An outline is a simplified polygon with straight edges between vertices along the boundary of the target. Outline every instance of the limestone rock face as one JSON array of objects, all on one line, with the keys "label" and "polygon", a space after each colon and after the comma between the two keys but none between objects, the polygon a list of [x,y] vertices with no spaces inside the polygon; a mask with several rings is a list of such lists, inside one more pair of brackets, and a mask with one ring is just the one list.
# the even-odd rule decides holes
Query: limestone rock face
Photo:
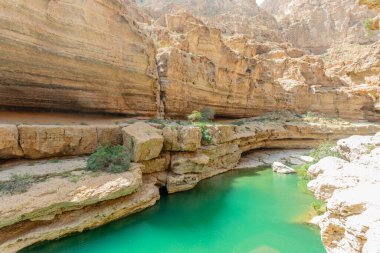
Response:
[{"label": "limestone rock face", "polygon": [[142,6],[147,9],[152,10],[156,13],[156,17],[161,17],[166,14],[171,14],[185,11],[200,19],[209,26],[219,28],[225,35],[244,34],[255,37],[258,41],[281,41],[281,36],[279,35],[277,22],[272,16],[258,6],[255,0],[169,0],[145,0]]},{"label": "limestone rock face", "polygon": [[273,172],[275,172],[281,174],[289,174],[296,173],[296,171],[294,169],[279,162],[275,162],[272,164],[272,168]]},{"label": "limestone rock face", "polygon": [[89,175],[83,174],[78,182],[73,182],[64,177],[55,177],[34,185],[26,193],[13,195],[0,195],[3,205],[0,210],[0,228],[4,227],[26,220],[42,220],[49,216],[55,217],[54,215],[73,210],[80,209],[99,202],[118,198],[133,193],[141,186],[142,182],[141,170],[139,165],[133,164],[130,171],[119,174],[109,174],[105,173],[96,177]]},{"label": "limestone rock face", "polygon": [[154,116],[158,110],[158,90],[156,66],[154,58],[155,50],[152,41],[144,35],[131,17],[129,10],[121,0],[67,1],[60,0],[56,1],[37,0],[33,1],[17,0],[6,0],[0,2],[0,59],[2,63],[0,67],[0,106],[8,108],[86,112],[111,113]]},{"label": "limestone rock face", "polygon": [[18,130],[16,126],[14,125],[7,125],[1,124],[0,127],[0,158],[6,159],[9,158],[18,157],[23,155],[23,152],[20,147],[18,141]]},{"label": "limestone rock face", "polygon": [[375,147],[364,150],[363,147],[373,145],[373,139],[378,137],[368,136],[355,136],[350,138],[339,141],[339,150],[341,155],[350,159],[350,161],[343,160],[338,158],[325,158],[321,160],[316,164],[310,167],[308,174],[314,178],[307,186],[314,193],[316,197],[327,201],[327,212],[318,218],[321,231],[322,240],[328,253],[350,252],[367,252],[365,253],[379,252],[380,212],[379,214],[380,200],[376,194],[380,189],[380,147]]},{"label": "limestone rock face", "polygon": [[142,122],[139,122],[132,125],[126,127],[122,129],[124,145],[131,151],[132,155],[131,159],[136,162],[149,160],[158,157],[163,147],[164,139],[162,135],[162,131]]},{"label": "limestone rock face", "polygon": [[76,155],[91,154],[97,147],[97,132],[96,127],[86,126],[67,126],[37,125],[35,126],[23,125],[18,126],[20,143],[22,149],[25,157],[34,159],[53,156]]},{"label": "limestone rock face", "polygon": [[198,127],[190,126],[184,126],[174,127],[168,126],[163,128],[164,144],[164,149],[170,151],[196,151],[201,145],[201,138],[202,138],[200,129]]},{"label": "limestone rock face", "polygon": [[151,30],[152,35],[156,37],[160,48],[157,55],[158,69],[161,85],[161,94],[165,115],[169,117],[180,117],[207,106],[213,107],[218,116],[231,117],[250,117],[260,115],[266,112],[280,110],[291,110],[303,113],[310,111],[316,111],[332,116],[337,116],[350,119],[365,119],[378,120],[380,116],[376,104],[378,95],[368,92],[359,92],[354,90],[344,81],[326,74],[323,61],[318,57],[304,55],[302,51],[293,49],[289,44],[261,43],[253,40],[246,36],[236,36],[226,39],[218,29],[208,27],[200,21],[191,16],[182,13],[166,15],[166,22],[164,27]]},{"label": "limestone rock face", "polygon": [[376,13],[363,6],[359,6],[356,0],[337,0],[333,1],[327,0],[318,0],[314,1],[304,0],[265,0],[261,7],[262,7],[270,13],[274,14],[282,30],[282,35],[297,47],[309,50],[318,54],[326,52],[327,49],[343,42],[357,44],[365,44],[377,41],[380,37],[380,33],[375,33],[371,36],[367,36],[363,24],[365,19],[375,17]]},{"label": "limestone rock face", "polygon": [[141,211],[153,205],[158,201],[160,197],[158,188],[151,184],[147,183],[142,186],[140,190],[132,194],[119,198],[101,202],[95,205],[90,206],[70,212],[59,214],[53,219],[48,219],[44,221],[27,221],[17,228],[11,226],[0,229],[0,251],[4,253],[12,253],[38,242],[49,240],[53,240],[60,237],[89,229],[92,229],[134,213]]},{"label": "limestone rock face", "polygon": [[380,12],[380,3],[378,1],[374,0],[359,0],[359,4],[367,5],[368,7],[377,11]]}]

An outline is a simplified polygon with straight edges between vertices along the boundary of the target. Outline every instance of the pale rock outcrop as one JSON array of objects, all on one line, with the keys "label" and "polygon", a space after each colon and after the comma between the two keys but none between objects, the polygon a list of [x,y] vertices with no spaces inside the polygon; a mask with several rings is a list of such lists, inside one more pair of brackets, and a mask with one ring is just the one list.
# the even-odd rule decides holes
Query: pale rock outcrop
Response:
[{"label": "pale rock outcrop", "polygon": [[380,191],[380,147],[365,149],[366,145],[372,145],[374,139],[378,138],[379,134],[376,136],[355,136],[342,140],[338,142],[338,149],[341,153],[341,155],[350,159],[349,161],[337,158],[325,158],[321,160],[316,164],[310,167],[309,174],[313,179],[307,186],[314,193],[316,197],[327,201],[327,212],[317,219],[320,227],[322,240],[328,253],[339,253],[344,252],[355,253],[360,252],[371,253],[375,253],[379,252],[380,218],[379,207],[380,209],[380,200],[376,193]]},{"label": "pale rock outcrop", "polygon": [[151,183],[144,183],[141,187],[139,191],[129,195],[115,199],[105,201],[73,211],[57,214],[52,220],[50,216],[44,221],[26,221],[19,224],[18,228],[10,226],[0,229],[0,251],[3,253],[13,253],[23,248],[42,241],[51,240],[74,233],[83,231],[88,229],[92,229],[129,215],[143,210],[155,204],[160,199],[159,189]]},{"label": "pale rock outcrop", "polygon": [[73,181],[63,176],[57,176],[32,185],[28,191],[22,194],[9,195],[1,194],[0,197],[2,205],[0,209],[0,228],[6,227],[26,220],[46,220],[46,217],[53,219],[55,215],[74,210],[77,210],[100,202],[119,198],[130,194],[137,191],[142,186],[142,180],[141,165],[133,164],[128,172],[117,174],[102,173],[99,175],[94,176],[84,171],[76,174],[80,179],[77,181]]},{"label": "pale rock outcrop", "polygon": [[317,0],[313,1],[305,0],[265,0],[261,6],[270,13],[275,16],[281,28],[282,34],[287,40],[297,47],[309,50],[315,53],[320,54],[326,52],[330,47],[337,46],[344,42],[354,44],[367,44],[379,40],[380,34],[376,33],[371,36],[367,36],[363,23],[365,19],[375,17],[377,13],[363,6],[358,5],[356,0],[337,0],[333,1],[327,0]]},{"label": "pale rock outcrop", "polygon": [[272,168],[273,172],[275,172],[281,174],[289,174],[296,173],[296,171],[294,169],[279,162],[275,162],[272,164]]},{"label": "pale rock outcrop", "polygon": [[369,153],[373,150],[380,146],[380,133],[374,136],[352,136],[346,139],[340,140],[339,140],[337,144],[337,148],[339,152],[345,159],[349,161],[353,161],[358,159],[362,157],[364,155]]},{"label": "pale rock outcrop", "polygon": [[18,130],[16,126],[14,125],[10,125],[0,124],[0,159],[5,159],[22,156],[23,152],[19,145],[18,140]]},{"label": "pale rock outcrop", "polygon": [[155,51],[153,43],[141,30],[131,16],[136,13],[125,5],[128,1],[120,0],[101,0],[87,1],[5,0],[0,2],[0,59],[2,63],[0,69],[0,106],[7,108],[85,112],[110,113],[134,115],[155,116],[158,111],[158,101],[159,93],[155,60]]},{"label": "pale rock outcrop", "polygon": [[160,130],[147,124],[142,122],[138,122],[126,127],[122,128],[124,146],[125,146],[130,150],[132,155],[131,159],[136,162],[149,160],[158,157],[163,147],[164,139],[162,134],[162,130]]},{"label": "pale rock outcrop", "polygon": [[18,125],[19,137],[19,141],[25,157],[35,159],[47,157],[90,154],[97,148],[97,132],[96,127],[88,126],[71,126],[49,125]]}]

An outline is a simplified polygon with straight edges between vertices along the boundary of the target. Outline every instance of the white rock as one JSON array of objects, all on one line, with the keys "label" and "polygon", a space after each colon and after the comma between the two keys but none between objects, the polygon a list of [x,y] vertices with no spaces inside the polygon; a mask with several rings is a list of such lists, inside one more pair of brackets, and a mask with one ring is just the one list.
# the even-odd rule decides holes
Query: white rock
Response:
[{"label": "white rock", "polygon": [[272,168],[273,172],[275,172],[281,174],[289,174],[297,172],[294,169],[287,166],[279,162],[275,162],[272,164]]}]

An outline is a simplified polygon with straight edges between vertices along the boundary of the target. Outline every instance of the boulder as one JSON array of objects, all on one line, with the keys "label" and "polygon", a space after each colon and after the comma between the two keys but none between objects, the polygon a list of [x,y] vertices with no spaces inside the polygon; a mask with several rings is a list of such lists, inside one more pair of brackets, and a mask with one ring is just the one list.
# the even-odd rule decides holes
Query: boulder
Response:
[{"label": "boulder", "polygon": [[169,152],[165,152],[161,154],[156,158],[150,159],[152,160],[143,161],[139,162],[141,163],[145,166],[142,167],[142,171],[144,174],[148,174],[157,172],[161,172],[169,169],[170,161],[171,157]]},{"label": "boulder", "polygon": [[72,126],[50,125],[18,125],[19,135],[19,141],[25,157],[35,159],[47,157],[62,156],[70,156],[90,154],[96,150],[97,146],[97,131],[96,127],[90,126]]},{"label": "boulder", "polygon": [[21,157],[23,154],[23,152],[19,145],[19,136],[17,126],[13,125],[0,124],[0,159],[6,159],[10,158]]},{"label": "boulder", "polygon": [[275,172],[281,174],[287,174],[296,173],[296,171],[292,168],[285,165],[279,162],[275,162],[272,164],[272,168],[273,172]]},{"label": "boulder", "polygon": [[341,156],[350,161],[352,161],[356,160],[360,158],[364,155],[369,153],[373,150],[378,147],[380,147],[380,134],[378,134],[374,136],[360,136],[358,135],[352,136],[348,138],[340,140],[337,143],[337,147],[338,151],[341,155]]},{"label": "boulder", "polygon": [[171,164],[171,171],[175,173],[176,174],[195,173],[199,173],[203,172],[206,168],[206,166],[209,162],[210,160],[209,156],[199,152],[194,152],[196,153],[176,153],[172,155]]},{"label": "boulder", "polygon": [[171,151],[196,151],[201,145],[201,141],[202,137],[201,132],[199,127],[191,126],[167,126],[163,128],[164,144],[164,150]]},{"label": "boulder", "polygon": [[164,139],[162,131],[147,124],[142,122],[138,122],[133,124],[122,129],[124,147],[125,146],[130,150],[132,155],[131,159],[135,162],[151,160],[152,159],[158,157],[163,147]]}]

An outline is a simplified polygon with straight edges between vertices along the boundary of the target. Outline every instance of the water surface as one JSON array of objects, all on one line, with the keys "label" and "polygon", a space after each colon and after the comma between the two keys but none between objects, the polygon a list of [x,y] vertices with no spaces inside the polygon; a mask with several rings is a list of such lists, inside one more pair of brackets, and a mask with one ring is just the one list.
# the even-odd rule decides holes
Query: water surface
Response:
[{"label": "water surface", "polygon": [[162,197],[159,203],[153,207],[142,212],[114,222],[97,229],[54,241],[41,244],[23,251],[23,253],[140,253],[154,252],[177,253],[188,252],[243,253],[247,252],[254,253],[325,253],[320,239],[319,232],[311,227],[300,222],[314,200],[312,196],[299,190],[297,175],[274,175],[270,169],[261,171],[236,171],[225,174],[203,181],[193,190]]}]

